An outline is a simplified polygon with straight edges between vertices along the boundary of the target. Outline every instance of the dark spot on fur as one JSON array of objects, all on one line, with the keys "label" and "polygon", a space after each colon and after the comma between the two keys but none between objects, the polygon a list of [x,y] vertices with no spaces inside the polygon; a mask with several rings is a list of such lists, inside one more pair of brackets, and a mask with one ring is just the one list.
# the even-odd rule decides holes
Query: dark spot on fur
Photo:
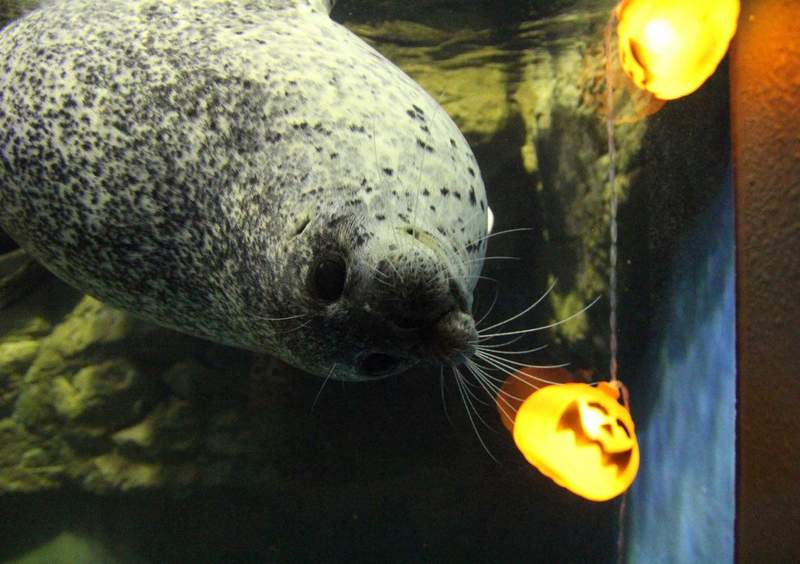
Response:
[{"label": "dark spot on fur", "polygon": [[417,139],[417,145],[425,150],[430,153],[433,153],[434,151],[433,147],[429,145],[422,140],[418,138]]}]

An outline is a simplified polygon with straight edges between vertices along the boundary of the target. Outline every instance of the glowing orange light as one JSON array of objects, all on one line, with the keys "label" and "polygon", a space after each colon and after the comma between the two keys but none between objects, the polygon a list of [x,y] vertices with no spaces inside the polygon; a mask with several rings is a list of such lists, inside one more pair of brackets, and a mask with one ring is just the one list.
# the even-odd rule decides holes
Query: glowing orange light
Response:
[{"label": "glowing orange light", "polygon": [[652,93],[660,99],[669,100],[684,96],[699,88],[714,71],[724,56],[735,32],[740,8],[738,0],[624,0],[617,8],[618,27],[617,32],[621,64],[626,73],[636,85]]},{"label": "glowing orange light", "polygon": [[502,423],[508,431],[513,431],[514,418],[520,406],[531,394],[544,385],[551,383],[563,383],[572,382],[577,379],[572,373],[563,368],[548,368],[524,367],[511,376],[507,378],[495,398],[496,407]]},{"label": "glowing orange light", "polygon": [[532,394],[521,406],[516,416],[513,432],[515,443],[528,461],[556,483],[585,498],[596,501],[608,500],[624,492],[634,480],[639,467],[639,450],[632,419],[627,409],[619,403],[619,387],[602,381],[596,386],[580,383],[575,383],[546,386]]}]

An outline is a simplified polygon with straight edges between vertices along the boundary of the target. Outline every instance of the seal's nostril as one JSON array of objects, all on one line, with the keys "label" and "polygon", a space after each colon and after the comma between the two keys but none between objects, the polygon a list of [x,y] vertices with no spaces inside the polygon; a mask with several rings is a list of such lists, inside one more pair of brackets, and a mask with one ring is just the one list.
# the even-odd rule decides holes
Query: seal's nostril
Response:
[{"label": "seal's nostril", "polygon": [[384,376],[390,373],[398,367],[400,363],[398,358],[388,354],[382,353],[370,353],[361,362],[361,368],[363,372],[372,377]]}]

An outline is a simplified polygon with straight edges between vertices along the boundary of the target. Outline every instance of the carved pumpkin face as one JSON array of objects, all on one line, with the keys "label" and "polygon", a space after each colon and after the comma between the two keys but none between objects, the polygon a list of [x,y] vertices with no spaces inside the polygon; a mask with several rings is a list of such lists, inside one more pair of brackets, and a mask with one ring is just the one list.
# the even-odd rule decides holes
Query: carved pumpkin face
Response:
[{"label": "carved pumpkin face", "polygon": [[639,464],[639,451],[632,420],[628,411],[618,402],[619,390],[606,382],[593,387],[587,384],[574,383],[543,387],[533,394],[523,403],[516,416],[514,427],[514,440],[526,459],[543,473],[560,485],[587,499],[601,501],[613,498],[626,490],[635,478]]},{"label": "carved pumpkin face", "polygon": [[715,70],[724,56],[736,29],[740,8],[739,0],[625,0],[617,8],[619,23],[617,29],[619,53],[622,66],[626,73],[637,86],[646,90],[663,100],[669,100],[684,96],[699,88]]}]

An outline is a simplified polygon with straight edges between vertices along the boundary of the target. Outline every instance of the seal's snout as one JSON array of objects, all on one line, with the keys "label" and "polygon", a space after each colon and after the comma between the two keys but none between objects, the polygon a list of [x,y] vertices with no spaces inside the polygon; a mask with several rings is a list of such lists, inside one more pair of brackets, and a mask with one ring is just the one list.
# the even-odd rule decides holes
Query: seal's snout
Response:
[{"label": "seal's snout", "polygon": [[432,344],[434,355],[439,361],[454,364],[460,364],[473,356],[478,338],[474,320],[472,316],[460,310],[453,310],[441,318],[433,327]]}]

